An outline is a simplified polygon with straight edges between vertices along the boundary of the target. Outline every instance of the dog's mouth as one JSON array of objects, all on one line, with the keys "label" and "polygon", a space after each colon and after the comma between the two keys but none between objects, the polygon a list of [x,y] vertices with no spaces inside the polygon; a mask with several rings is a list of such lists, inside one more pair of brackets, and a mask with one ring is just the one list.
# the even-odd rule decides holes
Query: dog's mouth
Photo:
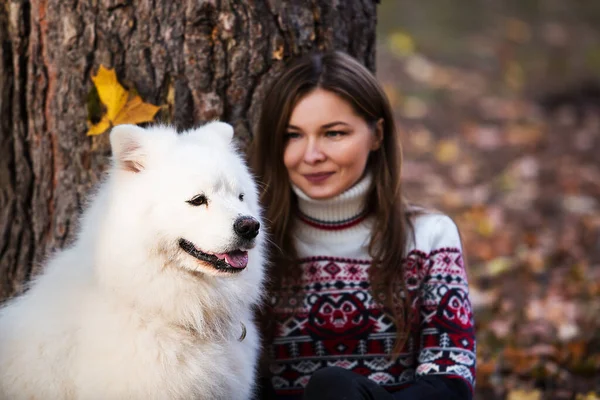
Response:
[{"label": "dog's mouth", "polygon": [[211,265],[216,269],[220,271],[232,273],[238,273],[245,269],[248,263],[248,252],[241,250],[235,250],[225,253],[218,253],[214,254],[201,251],[190,241],[183,239],[179,239],[179,244],[180,248],[190,255],[199,260]]}]

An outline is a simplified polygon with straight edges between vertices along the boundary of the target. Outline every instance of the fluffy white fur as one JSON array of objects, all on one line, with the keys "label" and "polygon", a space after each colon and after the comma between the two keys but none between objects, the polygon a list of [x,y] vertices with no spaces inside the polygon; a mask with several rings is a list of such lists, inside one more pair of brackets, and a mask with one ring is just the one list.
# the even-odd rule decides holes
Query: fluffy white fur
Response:
[{"label": "fluffy white fur", "polygon": [[[231,250],[235,240],[233,224],[238,216],[251,216],[260,221],[257,193],[253,179],[232,143],[233,129],[225,123],[215,122],[178,135],[171,127],[159,126],[145,129],[130,125],[116,126],[110,136],[113,153],[113,165],[106,179],[96,192],[82,218],[80,231],[73,245],[53,256],[25,294],[10,301],[0,311],[0,399],[52,400],[57,399],[102,400],[123,399],[247,399],[252,397],[259,344],[258,333],[252,318],[252,310],[262,294],[264,236],[262,229],[249,250],[247,267],[239,273],[220,272],[183,251],[177,242],[183,237],[205,252],[219,253]],[[210,204],[195,207],[185,202],[200,193],[205,194]],[[243,323],[247,330],[246,338],[239,342]]]}]

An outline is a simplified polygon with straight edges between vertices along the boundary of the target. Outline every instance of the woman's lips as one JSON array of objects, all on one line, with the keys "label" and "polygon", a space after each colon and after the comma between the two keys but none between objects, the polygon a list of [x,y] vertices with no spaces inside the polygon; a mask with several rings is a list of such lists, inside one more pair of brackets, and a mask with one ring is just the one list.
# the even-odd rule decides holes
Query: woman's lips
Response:
[{"label": "woman's lips", "polygon": [[303,175],[309,182],[313,183],[313,184],[322,182],[326,180],[335,173],[333,172],[325,172],[323,173],[307,174]]}]

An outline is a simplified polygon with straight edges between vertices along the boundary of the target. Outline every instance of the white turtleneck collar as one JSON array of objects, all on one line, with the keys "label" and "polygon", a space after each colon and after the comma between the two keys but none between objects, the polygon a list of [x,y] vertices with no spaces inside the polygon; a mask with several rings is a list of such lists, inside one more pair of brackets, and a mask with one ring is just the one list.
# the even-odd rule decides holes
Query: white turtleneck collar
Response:
[{"label": "white turtleneck collar", "polygon": [[320,200],[310,198],[301,189],[294,185],[291,186],[297,197],[300,214],[300,218],[311,225],[325,229],[343,229],[344,227],[365,217],[366,200],[368,192],[371,187],[372,177],[370,173],[367,173],[354,185],[342,193],[332,198]]},{"label": "white turtleneck collar", "polygon": [[363,178],[350,188],[342,193],[332,198],[321,200],[312,199],[297,187],[292,186],[298,200],[298,223],[295,227],[296,249],[300,258],[312,257],[318,255],[359,259],[369,259],[368,249],[373,219],[367,215],[366,204],[367,196],[372,184],[372,176],[368,172]]}]

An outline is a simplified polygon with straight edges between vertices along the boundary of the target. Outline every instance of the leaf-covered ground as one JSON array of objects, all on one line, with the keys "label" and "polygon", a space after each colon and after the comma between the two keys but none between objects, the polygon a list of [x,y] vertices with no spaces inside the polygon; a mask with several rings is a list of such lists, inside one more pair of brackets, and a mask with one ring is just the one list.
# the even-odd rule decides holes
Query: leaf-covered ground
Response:
[{"label": "leaf-covered ground", "polygon": [[415,2],[411,0],[383,1],[379,9],[378,75],[394,105],[403,138],[405,191],[411,200],[443,210],[454,217],[461,230],[467,256],[478,343],[477,399],[533,400],[538,399],[600,399],[600,85],[600,40],[600,3],[594,0],[575,2],[547,1],[498,2],[466,0]]}]

